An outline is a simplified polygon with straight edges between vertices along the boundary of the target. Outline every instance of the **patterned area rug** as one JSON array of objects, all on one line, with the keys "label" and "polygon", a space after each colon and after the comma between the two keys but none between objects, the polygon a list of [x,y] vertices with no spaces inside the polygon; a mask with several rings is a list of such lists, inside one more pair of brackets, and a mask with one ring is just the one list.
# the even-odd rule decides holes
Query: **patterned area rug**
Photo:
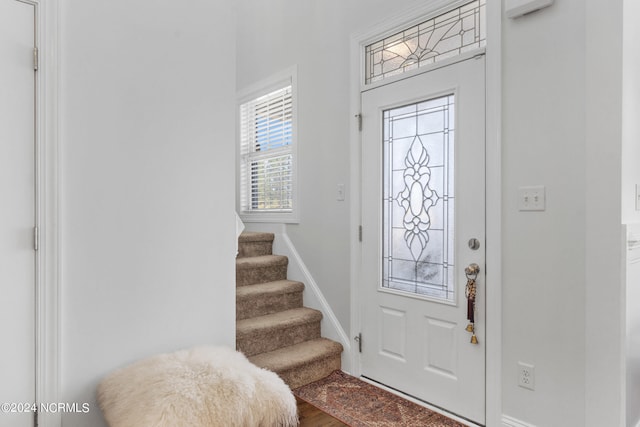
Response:
[{"label": "patterned area rug", "polygon": [[298,388],[292,391],[296,396],[346,424],[353,427],[465,427],[464,425],[435,412],[346,374],[341,371],[334,371],[330,376],[318,381]]}]

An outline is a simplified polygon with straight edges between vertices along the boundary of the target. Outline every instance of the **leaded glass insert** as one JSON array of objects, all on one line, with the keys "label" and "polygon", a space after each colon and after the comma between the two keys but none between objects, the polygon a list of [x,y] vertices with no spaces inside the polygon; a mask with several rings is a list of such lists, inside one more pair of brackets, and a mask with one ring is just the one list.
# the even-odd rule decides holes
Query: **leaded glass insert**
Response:
[{"label": "leaded glass insert", "polygon": [[455,289],[454,265],[454,94],[384,111],[383,116],[383,265],[383,287],[453,302]]},{"label": "leaded glass insert", "polygon": [[365,83],[369,84],[382,79],[443,60],[486,45],[486,0],[476,0],[460,7],[419,24],[369,45],[365,49]]}]

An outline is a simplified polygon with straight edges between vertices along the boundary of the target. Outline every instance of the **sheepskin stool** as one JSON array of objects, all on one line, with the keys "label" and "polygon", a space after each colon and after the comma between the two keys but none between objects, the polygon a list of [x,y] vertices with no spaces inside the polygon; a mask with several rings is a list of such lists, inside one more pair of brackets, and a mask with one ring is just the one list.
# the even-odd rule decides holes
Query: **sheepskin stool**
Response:
[{"label": "sheepskin stool", "polygon": [[98,403],[110,427],[285,427],[298,425],[296,401],[289,387],[274,373],[255,366],[242,354],[225,347],[199,347],[172,353],[159,355],[139,361],[110,374],[98,385]]}]

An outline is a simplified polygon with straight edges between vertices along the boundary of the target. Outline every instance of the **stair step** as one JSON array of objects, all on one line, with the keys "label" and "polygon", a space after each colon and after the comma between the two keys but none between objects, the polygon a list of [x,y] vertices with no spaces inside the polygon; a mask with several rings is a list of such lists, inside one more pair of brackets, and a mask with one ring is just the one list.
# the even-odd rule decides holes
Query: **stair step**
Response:
[{"label": "stair step", "polygon": [[341,368],[341,355],[343,348],[341,344],[325,338],[320,338],[283,348],[249,357],[250,361],[256,365],[275,372],[293,389],[328,376],[332,372]]},{"label": "stair step", "polygon": [[288,259],[286,256],[272,255],[265,255],[256,257],[236,258],[236,286],[243,286],[263,283],[281,280],[286,280],[287,274]]},{"label": "stair step", "polygon": [[275,350],[279,348],[290,346],[320,337],[320,322],[322,318],[322,312],[304,307],[301,307],[267,315],[240,320],[236,322],[236,346],[238,350],[244,353],[247,357]]},{"label": "stair step", "polygon": [[302,307],[304,285],[300,282],[285,280],[277,281],[238,287],[236,293],[236,320],[240,320],[274,313],[281,311]]},{"label": "stair step", "polygon": [[238,247],[239,252],[238,254],[238,258],[253,257],[257,256],[270,255],[272,254],[272,247],[274,239],[274,233],[252,232],[242,232],[238,239],[239,246]]}]

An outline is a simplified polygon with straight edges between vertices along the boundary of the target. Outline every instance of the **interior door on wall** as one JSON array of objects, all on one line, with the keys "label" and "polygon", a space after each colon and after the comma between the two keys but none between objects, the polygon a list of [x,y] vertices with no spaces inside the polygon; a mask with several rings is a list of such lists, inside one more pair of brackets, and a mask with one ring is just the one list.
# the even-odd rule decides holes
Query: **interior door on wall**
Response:
[{"label": "interior door on wall", "polygon": [[35,15],[34,6],[15,0],[0,0],[0,322],[2,334],[2,348],[0,352],[0,402],[3,406],[0,412],[0,427],[24,427],[33,425],[33,413],[25,410],[24,405],[35,402],[35,257],[33,233],[35,214],[35,83],[33,62]]},{"label": "interior door on wall", "polygon": [[366,91],[362,93],[363,132],[362,137],[362,267],[361,308],[362,342],[361,371],[364,376],[480,424],[485,422],[485,354],[484,271],[475,276],[477,289],[474,325],[477,343],[471,343],[473,332],[467,331],[468,306],[465,291],[468,279],[464,269],[474,263],[484,270],[485,210],[485,113],[484,55]]}]

